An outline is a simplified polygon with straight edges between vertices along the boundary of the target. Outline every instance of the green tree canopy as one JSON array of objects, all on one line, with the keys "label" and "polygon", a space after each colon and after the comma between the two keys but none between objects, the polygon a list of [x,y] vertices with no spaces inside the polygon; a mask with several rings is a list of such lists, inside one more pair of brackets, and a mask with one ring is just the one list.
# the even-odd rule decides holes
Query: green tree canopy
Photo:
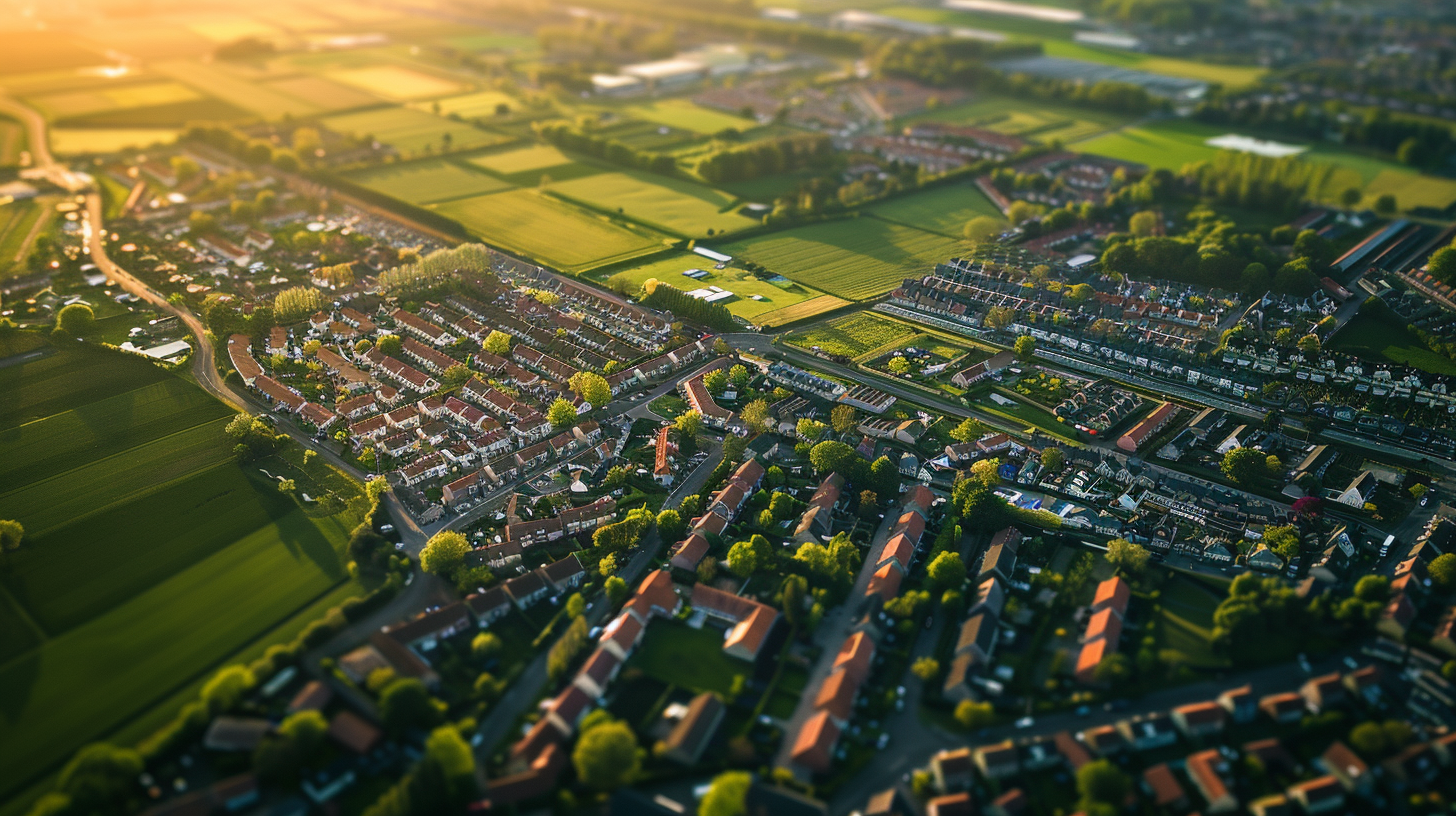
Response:
[{"label": "green tree canopy", "polygon": [[625,722],[609,722],[597,726],[581,734],[573,751],[572,758],[579,779],[587,786],[597,790],[611,790],[630,782],[640,770],[641,758],[635,734]]},{"label": "green tree canopy", "polygon": [[379,697],[379,709],[381,721],[386,731],[397,737],[412,729],[425,729],[434,727],[439,721],[441,716],[440,707],[422,682],[414,678],[399,678],[383,689]]},{"label": "green tree canopy", "polygon": [[698,806],[698,816],[743,816],[746,812],[746,796],[752,784],[752,774],[741,771],[728,771],[716,776]]},{"label": "green tree canopy", "polygon": [[462,566],[467,555],[471,550],[470,544],[462,533],[451,530],[444,530],[431,537],[426,544],[420,555],[421,568],[432,574],[449,577]]},{"label": "green tree canopy", "polygon": [[74,337],[80,337],[90,333],[95,324],[95,315],[93,309],[88,305],[80,303],[73,303],[62,308],[57,314],[57,328]]}]

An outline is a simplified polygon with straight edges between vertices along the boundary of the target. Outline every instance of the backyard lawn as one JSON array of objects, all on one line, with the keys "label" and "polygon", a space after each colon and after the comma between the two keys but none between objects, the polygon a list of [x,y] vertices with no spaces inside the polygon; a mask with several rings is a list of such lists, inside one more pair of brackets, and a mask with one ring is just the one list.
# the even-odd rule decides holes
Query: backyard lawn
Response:
[{"label": "backyard lawn", "polygon": [[723,631],[710,625],[695,629],[680,621],[661,621],[654,624],[641,645],[629,660],[626,667],[639,669],[649,676],[670,684],[700,692],[711,691],[726,695],[730,692],[736,677],[747,677],[753,668],[749,663],[727,655],[722,651]]},{"label": "backyard lawn", "polygon": [[1369,314],[1358,314],[1333,336],[1330,346],[1331,350],[1348,353],[1374,361],[1388,361],[1411,366],[1437,375],[1456,375],[1456,363],[1444,356],[1431,351],[1405,326]]}]

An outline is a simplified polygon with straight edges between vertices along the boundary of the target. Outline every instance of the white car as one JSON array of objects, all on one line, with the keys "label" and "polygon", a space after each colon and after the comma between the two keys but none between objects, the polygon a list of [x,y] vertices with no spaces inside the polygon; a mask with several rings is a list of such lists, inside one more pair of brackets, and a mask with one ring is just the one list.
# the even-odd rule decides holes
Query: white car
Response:
[{"label": "white car", "polygon": [[1015,721],[1015,727],[1021,729],[1030,728],[1034,723],[1034,718],[1030,716],[1025,716]]}]

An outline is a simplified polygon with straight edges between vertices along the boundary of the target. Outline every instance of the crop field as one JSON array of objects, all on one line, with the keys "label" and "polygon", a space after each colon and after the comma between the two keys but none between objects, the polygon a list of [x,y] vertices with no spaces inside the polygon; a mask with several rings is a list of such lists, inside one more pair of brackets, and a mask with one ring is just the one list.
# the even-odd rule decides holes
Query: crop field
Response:
[{"label": "crop field", "polygon": [[782,326],[801,321],[847,306],[852,305],[852,301],[825,294],[812,297],[792,305],[761,314],[756,318],[759,324],[770,327]]},{"label": "crop field", "polygon": [[447,116],[457,114],[467,119],[473,119],[482,117],[489,118],[497,116],[499,106],[504,105],[513,112],[521,107],[520,101],[505,93],[497,91],[481,91],[479,92],[437,100],[429,105],[439,105],[439,114]]},{"label": "crop field", "polygon": [[391,164],[350,174],[350,178],[361,185],[414,204],[423,204],[502,191],[510,189],[510,185],[489,174],[476,171],[444,159],[430,159],[417,162]]},{"label": "crop field", "polygon": [[756,121],[702,107],[683,98],[633,104],[623,112],[633,117],[666,126],[703,134],[711,134],[730,128],[745,131],[759,126]]},{"label": "crop field", "polygon": [[76,29],[77,33],[85,39],[128,54],[144,61],[185,57],[201,57],[211,52],[214,44],[179,23],[151,18],[119,18],[111,15],[103,24]]},{"label": "crop field", "polygon": [[27,139],[25,129],[17,122],[8,118],[0,117],[0,167],[14,166],[18,163],[21,152],[27,148]]},{"label": "crop field", "polygon": [[117,86],[99,85],[90,90],[57,93],[33,97],[28,100],[40,108],[49,118],[60,119],[120,109],[140,108],[202,99],[202,95],[192,89],[174,81],[157,81]]},{"label": "crop field", "polygon": [[271,89],[260,83],[253,82],[238,76],[224,67],[194,60],[173,60],[156,63],[153,67],[156,71],[211,96],[215,97],[258,116],[273,119],[286,115],[302,117],[318,113],[318,108],[296,97]]},{"label": "crop field", "polygon": [[961,236],[964,225],[970,220],[979,216],[1002,217],[1002,213],[974,184],[966,183],[940,187],[900,197],[871,209],[872,214],[882,219],[952,236]]},{"label": "crop field", "polygon": [[786,339],[790,344],[809,350],[817,349],[823,353],[854,358],[871,351],[902,343],[917,336],[917,329],[874,312],[865,311],[843,317],[799,331],[791,332]]},{"label": "crop field", "polygon": [[803,284],[846,299],[861,300],[876,297],[898,286],[905,277],[924,273],[935,263],[956,256],[963,246],[960,242],[942,235],[866,217],[800,227],[717,248],[726,254],[754,261],[770,270]]},{"label": "crop field", "polygon": [[390,101],[403,102],[434,97],[441,97],[458,93],[463,88],[459,83],[401,66],[381,65],[330,72],[329,78],[379,96]]},{"label": "crop field", "polygon": [[[728,268],[717,271],[709,260],[692,253],[680,252],[663,259],[602,276],[599,280],[626,279],[640,286],[653,277],[685,291],[713,285],[735,293],[737,297],[723,303],[731,313],[755,323],[764,323],[767,315],[790,309],[823,297],[823,293],[791,281],[781,284],[767,282],[742,269]],[[846,305],[846,301],[833,298],[834,305],[822,303],[817,311],[804,313],[801,317]],[[685,277],[682,273],[694,269],[708,271],[708,276],[698,280]],[[787,321],[780,319],[775,325]]]},{"label": "crop field", "polygon": [[1081,60],[1170,76],[1201,80],[1222,85],[1227,89],[1236,90],[1254,84],[1267,73],[1266,69],[1256,66],[1247,66],[1212,64],[1174,58],[1153,56],[1069,41],[1048,40],[1042,42],[1046,56]]},{"label": "crop field", "polygon": [[451,150],[458,150],[490,146],[509,141],[509,137],[421,111],[408,108],[386,108],[323,118],[322,123],[332,131],[363,136],[371,136],[376,140],[389,145],[406,154],[421,152],[428,146],[437,151],[444,147],[444,135],[449,134]]},{"label": "crop field", "polygon": [[338,111],[374,105],[379,101],[376,97],[363,91],[317,76],[298,76],[262,82],[261,86],[269,90],[296,98],[321,111]]},{"label": "crop field", "polygon": [[514,190],[505,192],[456,200],[440,204],[433,208],[441,214],[459,221],[467,230],[487,241],[561,268],[578,271],[609,262],[628,259],[663,247],[663,237],[646,230],[636,231],[529,190]]},{"label": "crop field", "polygon": [[[26,525],[23,548],[8,556],[0,587],[0,760],[7,768],[0,797],[8,796],[54,768],[78,746],[105,735],[188,685],[321,597],[351,586],[340,554],[354,515],[314,517],[252,465],[239,464],[222,429],[232,412],[200,390],[143,360],[89,346],[53,347],[38,335],[17,335],[0,344],[0,356],[27,355],[0,370],[0,486],[0,514]],[[358,489],[346,481],[349,501],[358,498]],[[268,459],[262,467],[287,468]]]},{"label": "crop field", "polygon": [[31,242],[39,231],[38,226],[43,221],[48,224],[56,216],[49,200],[40,201],[32,199],[28,201],[18,201],[0,206],[0,279],[4,278],[13,269],[20,268]]},{"label": "crop field", "polygon": [[490,171],[505,176],[539,171],[549,173],[561,166],[571,164],[575,161],[555,147],[544,145],[534,145],[471,158],[469,162]]},{"label": "crop field", "polygon": [[550,192],[607,212],[618,211],[625,216],[662,230],[688,237],[701,237],[707,234],[732,232],[758,225],[753,219],[728,210],[737,201],[733,195],[702,185],[641,172],[625,171],[599,174],[552,184],[547,188]]},{"label": "crop field", "polygon": [[205,16],[200,17],[188,23],[187,28],[197,34],[217,43],[231,42],[247,37],[270,38],[283,33],[278,29],[265,23],[247,17],[232,15]]},{"label": "crop field", "polygon": [[1124,125],[1130,120],[1118,114],[1003,97],[989,97],[912,116],[913,121],[935,121],[979,127],[1044,143],[1059,140],[1065,143],[1086,139]]},{"label": "crop field", "polygon": [[1382,194],[1394,195],[1401,209],[1426,207],[1443,210],[1456,203],[1456,182],[1448,179],[1419,174],[1406,170],[1383,170],[1365,187],[1365,203],[1370,204]]},{"label": "crop field", "polygon": [[101,54],[79,43],[69,34],[57,31],[13,30],[0,33],[0,75],[57,71],[105,64],[109,61]]},{"label": "crop field", "polygon": [[629,120],[602,127],[600,131],[601,135],[623,143],[637,149],[665,152],[679,151],[708,142],[707,138],[693,131],[645,121]]},{"label": "crop field", "polygon": [[1211,127],[1192,122],[1168,121],[1140,127],[1129,127],[1120,131],[1070,145],[1071,149],[1121,160],[1141,163],[1155,169],[1164,168],[1176,171],[1186,164],[1211,159],[1219,150],[1204,144],[1207,139],[1228,133],[1228,129]]},{"label": "crop field", "polygon": [[109,153],[129,148],[144,147],[155,144],[169,144],[178,138],[180,131],[174,128],[51,128],[50,133],[52,151],[60,155],[69,155],[99,153]]}]

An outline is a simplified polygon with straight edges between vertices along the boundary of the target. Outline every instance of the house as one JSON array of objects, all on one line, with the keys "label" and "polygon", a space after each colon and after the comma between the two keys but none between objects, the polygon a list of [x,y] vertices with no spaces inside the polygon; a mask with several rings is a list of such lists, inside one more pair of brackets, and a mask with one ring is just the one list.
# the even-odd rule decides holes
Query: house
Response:
[{"label": "house", "polygon": [[1341,741],[1334,741],[1318,759],[1316,764],[1329,774],[1339,780],[1348,792],[1357,793],[1364,795],[1369,793],[1373,785],[1373,780],[1370,767],[1351,749]]},{"label": "house", "polygon": [[1164,402],[1146,417],[1117,440],[1116,446],[1129,453],[1136,453],[1141,445],[1159,432],[1175,419],[1179,410],[1177,406],[1169,402]]},{"label": "house", "polygon": [[465,603],[475,617],[479,628],[487,628],[490,624],[509,614],[513,602],[511,598],[502,587],[496,586],[483,593],[473,593],[465,598]]},{"label": "house", "polygon": [[1009,351],[1002,351],[984,361],[975,364],[956,373],[951,379],[952,383],[961,388],[968,388],[972,385],[987,377],[996,375],[1015,362],[1015,354]]},{"label": "house", "polygon": [[846,638],[835,658],[830,671],[844,671],[858,678],[859,682],[863,682],[870,672],[875,651],[875,643],[864,630],[853,632]]},{"label": "house", "polygon": [[847,727],[853,715],[854,704],[860,687],[860,679],[848,672],[838,671],[830,674],[820,685],[814,699],[814,709],[828,713],[833,721],[841,728]]},{"label": "house", "polygon": [[[664,570],[658,569],[647,575],[639,585],[633,600],[642,604],[636,612],[640,615],[644,610],[666,617],[675,616],[682,606],[682,600],[678,595],[674,587],[669,574]],[[643,624],[648,621],[644,617]]]},{"label": "house", "polygon": [[695,531],[677,545],[672,552],[669,563],[672,568],[691,573],[695,573],[699,565],[710,549],[709,543],[705,536]]},{"label": "house", "polygon": [[988,549],[982,560],[979,576],[981,580],[991,577],[995,577],[1005,582],[1009,582],[1014,575],[1017,559],[1017,553],[1013,548],[1002,544],[993,543]]},{"label": "house", "polygon": [[973,761],[987,779],[996,780],[1017,774],[1020,770],[1020,755],[1015,745],[1009,741],[998,744],[973,748]]},{"label": "house", "polygon": [[372,752],[382,740],[383,736],[380,730],[350,710],[343,710],[334,716],[328,727],[328,736],[341,746],[360,756]]},{"label": "house", "polygon": [[572,553],[564,558],[540,567],[537,571],[554,592],[558,594],[580,587],[585,580],[587,574],[576,553]]},{"label": "house", "polygon": [[986,612],[979,612],[969,616],[962,625],[956,644],[954,654],[958,655],[967,654],[971,655],[981,664],[989,663],[994,651],[999,632],[997,619]]},{"label": "house", "polygon": [[726,713],[726,708],[721,700],[714,694],[705,692],[698,695],[688,704],[686,711],[664,740],[662,756],[686,766],[696,765],[721,723]]},{"label": "house", "polygon": [[529,608],[546,596],[550,591],[550,587],[540,573],[534,571],[520,575],[505,582],[501,587],[519,609],[524,610]]},{"label": "house", "polygon": [[723,646],[725,653],[750,661],[755,661],[778,620],[778,610],[751,599],[738,596],[700,584],[694,587],[692,597],[693,610],[702,612],[710,617],[730,624]]},{"label": "house", "polygon": [[1246,685],[1242,687],[1226,690],[1218,696],[1218,702],[1229,714],[1234,723],[1241,724],[1252,722],[1257,716],[1259,708],[1257,699],[1253,693],[1251,686]]},{"label": "house", "polygon": [[1061,759],[1074,773],[1092,761],[1092,756],[1087,748],[1067,731],[1062,731],[1053,736],[1053,743]]},{"label": "house", "polygon": [[1306,814],[1311,816],[1337,810],[1345,804],[1345,788],[1335,777],[1327,775],[1293,785],[1285,791],[1288,798],[1300,804]]},{"label": "house", "polygon": [[615,618],[604,628],[599,641],[602,647],[613,654],[618,660],[625,661],[640,642],[645,631],[645,624],[634,615],[624,611]]},{"label": "house", "polygon": [[1095,612],[1105,608],[1110,608],[1120,616],[1125,615],[1131,594],[1130,584],[1120,576],[1115,576],[1099,583],[1090,609]]},{"label": "house", "polygon": [[1277,723],[1291,723],[1300,721],[1305,713],[1305,700],[1300,694],[1292,692],[1283,692],[1264,696],[1260,699],[1259,708]]},{"label": "house", "polygon": [[323,682],[316,680],[312,680],[303,686],[290,702],[287,709],[290,714],[305,710],[320,711],[324,709],[332,699],[333,695],[332,688]]},{"label": "house", "polygon": [[1221,733],[1226,725],[1226,712],[1217,702],[1209,701],[1176,707],[1172,710],[1171,717],[1176,727],[1189,739],[1196,739]]},{"label": "house", "polygon": [[1309,709],[1312,713],[1319,714],[1345,702],[1346,694],[1340,673],[1336,672],[1307,680],[1300,688],[1300,693]]},{"label": "house", "polygon": [[1350,693],[1359,696],[1368,703],[1376,703],[1382,694],[1379,669],[1372,665],[1367,665],[1345,675],[1343,682]]},{"label": "house", "polygon": [[1336,502],[1355,508],[1361,508],[1372,499],[1379,482],[1375,474],[1368,470],[1362,470],[1345,488],[1333,497]]},{"label": "house", "polygon": [[1189,756],[1185,763],[1185,771],[1206,802],[1205,813],[1222,813],[1236,811],[1239,806],[1238,800],[1223,777],[1228,771],[1227,761],[1221,752],[1215,749],[1209,749]]},{"label": "house", "polygon": [[1424,787],[1433,783],[1441,772],[1440,753],[1429,743],[1419,743],[1407,746],[1394,756],[1384,760],[1380,765],[1389,784],[1398,790],[1410,787]]},{"label": "house", "polygon": [[944,793],[969,790],[975,782],[974,772],[976,765],[970,748],[965,747],[957,749],[940,751],[931,757],[930,768],[936,789]]},{"label": "house", "polygon": [[813,773],[824,773],[828,771],[833,761],[833,750],[842,730],[832,720],[826,711],[818,711],[807,719],[801,727],[792,745],[789,756],[792,763]]},{"label": "house", "polygon": [[1278,738],[1266,738],[1245,743],[1242,747],[1243,753],[1247,756],[1258,759],[1265,769],[1274,772],[1296,772],[1299,768],[1297,762]]},{"label": "house", "polygon": [[926,816],[976,816],[977,809],[973,796],[968,792],[961,792],[934,797],[929,800],[926,805]]},{"label": "house", "polygon": [[1077,735],[1078,739],[1086,745],[1099,756],[1106,757],[1124,750],[1128,747],[1119,729],[1114,725],[1103,725],[1084,730]]},{"label": "house", "polygon": [[1187,795],[1182,786],[1177,780],[1168,764],[1164,762],[1148,768],[1143,772],[1142,786],[1156,807],[1181,811],[1186,809],[1188,803]]},{"label": "house", "polygon": [[1255,800],[1249,804],[1249,811],[1256,816],[1293,816],[1295,810],[1285,795],[1281,794],[1273,794]]},{"label": "house", "polygon": [[471,620],[468,608],[462,602],[455,602],[421,614],[409,621],[385,627],[380,631],[392,639],[416,651],[425,652],[435,649],[440,641],[471,628]]},{"label": "house", "polygon": [[1098,682],[1096,674],[1098,668],[1106,658],[1117,651],[1117,644],[1105,637],[1099,637],[1084,644],[1079,652],[1078,658],[1073,670],[1073,675],[1077,682],[1087,685],[1094,685]]},{"label": "house", "polygon": [[1143,751],[1165,747],[1177,741],[1178,735],[1177,729],[1166,715],[1152,714],[1144,717],[1120,721],[1117,725],[1118,730],[1133,750]]}]

